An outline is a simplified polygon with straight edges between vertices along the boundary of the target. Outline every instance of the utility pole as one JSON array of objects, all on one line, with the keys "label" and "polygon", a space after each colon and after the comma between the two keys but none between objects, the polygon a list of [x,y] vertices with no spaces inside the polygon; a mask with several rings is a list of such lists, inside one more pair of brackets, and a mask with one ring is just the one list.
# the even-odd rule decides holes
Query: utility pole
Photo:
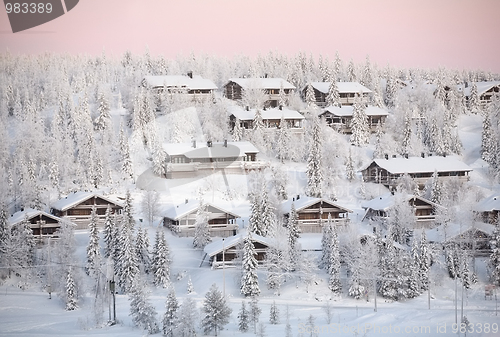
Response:
[{"label": "utility pole", "polygon": [[50,265],[51,259],[51,255],[50,257],[51,249],[51,245],[50,238],[51,238],[49,235],[48,240],[48,260],[47,264],[48,270],[48,286],[47,290],[49,295],[49,299],[51,299],[51,263]]},{"label": "utility pole", "polygon": [[458,324],[458,320],[457,316],[458,312],[457,303],[457,277],[455,274],[455,323]]},{"label": "utility pole", "polygon": [[374,277],[373,282],[374,298],[374,312],[377,312],[377,299],[376,284],[376,280]]},{"label": "utility pole", "polygon": [[223,271],[223,295],[225,299],[225,245],[224,247],[225,242],[225,238],[223,238],[222,241],[222,257],[223,267],[222,265]]}]

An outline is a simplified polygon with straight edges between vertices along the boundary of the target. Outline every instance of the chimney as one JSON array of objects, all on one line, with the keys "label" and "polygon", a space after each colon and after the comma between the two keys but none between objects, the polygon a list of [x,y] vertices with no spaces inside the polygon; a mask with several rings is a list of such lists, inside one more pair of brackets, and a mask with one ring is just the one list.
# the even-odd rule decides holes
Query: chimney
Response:
[{"label": "chimney", "polygon": [[466,89],[469,85],[468,81],[465,81],[465,87]]},{"label": "chimney", "polygon": [[392,154],[392,158],[395,158],[398,157],[394,154],[393,156]]},{"label": "chimney", "polygon": [[248,105],[245,107],[246,111],[249,111],[249,106]]},{"label": "chimney", "polygon": [[193,77],[193,72],[192,71],[188,71],[187,74],[188,77],[192,79]]},{"label": "chimney", "polygon": [[425,158],[425,154],[423,151],[421,154],[422,159],[423,158]]},{"label": "chimney", "polygon": [[279,105],[279,110],[283,110],[283,106],[281,105]]},{"label": "chimney", "polygon": [[226,138],[225,140],[224,138],[224,141],[223,146],[227,148],[227,144],[228,146],[227,142],[228,143]]},{"label": "chimney", "polygon": [[264,78],[268,78],[268,74],[266,72],[264,75]]},{"label": "chimney", "polygon": [[187,204],[188,203],[188,199],[185,199],[185,204]]},{"label": "chimney", "polygon": [[212,147],[212,141],[210,140],[208,141],[207,142],[207,147]]},{"label": "chimney", "polygon": [[192,141],[192,147],[195,148],[196,148],[196,141],[194,138]]},{"label": "chimney", "polygon": [[296,200],[299,200],[300,199],[300,195],[297,195],[296,198]]},{"label": "chimney", "polygon": [[405,159],[408,159],[408,153],[405,153],[404,155]]},{"label": "chimney", "polygon": [[384,155],[386,160],[390,159],[389,158],[389,155],[387,154]]}]

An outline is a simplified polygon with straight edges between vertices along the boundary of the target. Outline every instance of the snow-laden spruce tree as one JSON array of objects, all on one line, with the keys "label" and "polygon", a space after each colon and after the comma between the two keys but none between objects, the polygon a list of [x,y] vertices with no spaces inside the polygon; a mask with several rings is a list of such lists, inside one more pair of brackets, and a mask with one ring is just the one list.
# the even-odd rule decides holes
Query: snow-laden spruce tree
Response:
[{"label": "snow-laden spruce tree", "polygon": [[99,90],[98,97],[98,103],[97,101],[98,106],[97,110],[99,114],[97,118],[96,118],[94,122],[94,126],[95,130],[104,131],[108,130],[110,126],[111,122],[110,108],[108,100],[103,92]]},{"label": "snow-laden spruce tree", "polygon": [[500,217],[497,218],[497,224],[493,233],[491,242],[492,248],[492,252],[489,257],[488,266],[489,274],[491,282],[496,285],[500,287]]},{"label": "snow-laden spruce tree", "polygon": [[430,283],[430,277],[431,255],[430,248],[426,236],[425,231],[422,231],[420,238],[418,250],[419,273],[420,277],[420,286],[422,291],[428,290]]},{"label": "snow-laden spruce tree", "polygon": [[416,221],[416,217],[413,209],[409,202],[406,194],[398,192],[394,193],[394,203],[392,207],[388,210],[388,224],[392,227],[391,232],[392,237],[393,235],[393,240],[401,244],[407,244],[411,235],[411,229],[415,228]]},{"label": "snow-laden spruce tree", "polygon": [[479,102],[479,97],[478,90],[476,82],[472,82],[468,103],[469,111],[475,114],[479,112],[480,107]]},{"label": "snow-laden spruce tree", "polygon": [[133,215],[132,199],[131,195],[130,190],[127,190],[126,195],[125,201],[123,209],[123,216],[122,227],[127,227],[127,228],[132,235],[134,230],[135,225],[135,221]]},{"label": "snow-laden spruce tree", "polygon": [[209,216],[207,210],[207,206],[201,202],[197,210],[196,216],[194,236],[193,241],[193,247],[196,248],[203,249],[206,245],[212,241],[209,230],[209,222],[208,224]]},{"label": "snow-laden spruce tree", "polygon": [[286,224],[288,231],[288,244],[291,252],[294,252],[296,248],[297,241],[300,236],[300,231],[298,219],[298,215],[296,211],[294,202],[292,202],[291,207],[289,214],[289,216],[286,222]]},{"label": "snow-laden spruce tree", "polygon": [[113,255],[116,249],[117,243],[117,239],[115,236],[116,229],[114,228],[117,226],[116,222],[116,218],[111,213],[111,208],[110,204],[108,204],[105,215],[105,220],[103,232],[103,240],[105,244],[104,249],[104,257],[107,258]]},{"label": "snow-laden spruce tree", "polygon": [[290,159],[290,155],[291,151],[290,147],[292,143],[291,142],[291,135],[288,123],[285,119],[283,114],[280,121],[279,128],[277,131],[275,146],[275,150],[278,158],[282,163],[286,160]]},{"label": "snow-laden spruce tree", "polygon": [[308,155],[306,172],[307,178],[307,182],[306,195],[313,197],[321,197],[322,195],[323,174],[322,173],[322,145],[323,139],[321,131],[320,121],[317,116],[313,116],[312,119],[312,131],[311,138],[309,144],[309,153]]},{"label": "snow-laden spruce tree", "polygon": [[308,107],[308,108],[313,110],[317,108],[316,101],[316,99],[313,86],[309,83],[306,88],[306,90],[305,101]]},{"label": "snow-laden spruce tree", "polygon": [[262,226],[260,235],[267,237],[268,236],[274,236],[276,228],[276,217],[274,212],[274,208],[271,204],[267,188],[262,189],[261,208],[261,222]]},{"label": "snow-laden spruce tree", "polygon": [[257,297],[253,297],[250,302],[249,305],[249,315],[250,323],[252,323],[254,328],[254,332],[258,331],[257,330],[257,324],[259,321],[260,314],[262,313],[262,309],[259,306],[258,299]]},{"label": "snow-laden spruce tree", "polygon": [[162,323],[162,327],[163,335],[169,337],[174,337],[174,330],[175,330],[178,317],[178,311],[179,305],[176,297],[174,288],[171,287],[168,294],[165,302],[165,306],[166,310],[163,316]]},{"label": "snow-laden spruce tree", "polygon": [[141,271],[147,274],[149,273],[150,269],[151,260],[149,250],[150,245],[149,238],[147,231],[148,230],[141,227],[138,228],[136,235],[135,244],[135,248],[137,256],[139,267]]},{"label": "snow-laden spruce tree", "polygon": [[351,149],[349,149],[349,153],[347,158],[346,159],[346,177],[348,181],[354,181],[356,172],[355,174],[354,164],[352,156]]},{"label": "snow-laden spruce tree", "polygon": [[7,252],[7,244],[10,240],[10,229],[8,225],[7,216],[7,210],[4,204],[2,202],[0,205],[0,266],[5,267],[6,265],[5,257]]},{"label": "snow-laden spruce tree", "polygon": [[442,195],[442,186],[441,182],[438,177],[438,172],[435,170],[431,178],[430,187],[430,191],[429,200],[435,203],[440,204]]},{"label": "snow-laden spruce tree", "polygon": [[78,297],[76,287],[72,270],[71,265],[68,269],[66,277],[65,296],[64,295],[65,301],[65,308],[67,311],[71,311],[76,309],[78,308],[77,303],[77,299]]},{"label": "snow-laden spruce tree", "polygon": [[240,292],[246,297],[251,297],[258,296],[260,293],[257,271],[258,264],[257,263],[255,248],[252,239],[250,230],[243,242],[242,276]]},{"label": "snow-laden spruce tree", "polygon": [[242,127],[241,126],[241,122],[237,117],[235,120],[235,125],[232,132],[232,137],[233,141],[237,142],[242,140],[243,138],[243,133],[244,131]]},{"label": "snow-laden spruce tree", "polygon": [[133,244],[133,236],[130,230],[126,225],[122,225],[122,232],[120,236],[120,249],[116,260],[117,264],[117,270],[116,275],[118,280],[118,284],[121,289],[123,293],[129,293],[135,278],[139,275],[140,270],[139,269],[138,260],[135,248]]},{"label": "snow-laden spruce tree", "polygon": [[124,179],[133,178],[133,170],[132,163],[130,155],[130,149],[128,141],[125,136],[125,132],[122,125],[120,129],[119,140],[119,145],[121,160],[121,171],[123,175]]},{"label": "snow-laden spruce tree", "polygon": [[400,297],[400,291],[404,283],[400,270],[401,266],[398,256],[400,252],[396,251],[394,244],[393,236],[391,227],[390,226],[385,241],[385,245],[380,256],[380,273],[379,292],[384,297],[393,300],[398,300]]},{"label": "snow-laden spruce tree", "polygon": [[359,147],[369,143],[370,131],[368,123],[368,118],[366,114],[366,106],[361,101],[359,94],[358,94],[354,101],[353,108],[353,114],[350,126],[351,130],[350,142],[354,145]]},{"label": "snow-laden spruce tree", "polygon": [[202,309],[204,316],[201,323],[205,334],[207,334],[214,331],[216,337],[218,332],[218,331],[222,330],[225,325],[229,323],[229,318],[231,314],[232,310],[227,304],[225,298],[222,294],[218,288],[216,284],[213,284],[210,289],[205,296],[205,300]]},{"label": "snow-laden spruce tree", "polygon": [[331,217],[329,214],[329,221],[324,225],[322,229],[321,250],[321,256],[319,262],[319,268],[327,270],[329,266],[330,256],[331,253],[332,235]]},{"label": "snow-laden spruce tree", "polygon": [[331,228],[331,241],[329,249],[330,250],[329,257],[328,266],[327,270],[329,275],[329,281],[328,286],[331,291],[335,294],[340,294],[342,290],[340,278],[340,266],[341,268],[340,259],[340,252],[338,236],[336,225],[331,223],[330,214],[329,217],[329,224]]},{"label": "snow-laden spruce tree", "polygon": [[326,99],[326,105],[329,106],[334,106],[341,107],[341,103],[339,91],[336,81],[332,81],[329,87],[329,90]]},{"label": "snow-laden spruce tree", "polygon": [[185,298],[181,304],[178,311],[178,316],[176,320],[175,336],[186,337],[196,337],[197,316],[196,303],[193,299],[189,298]]},{"label": "snow-laden spruce tree", "polygon": [[159,329],[157,319],[157,313],[154,307],[149,300],[149,292],[144,281],[138,276],[134,280],[130,289],[129,297],[130,303],[130,315],[135,326],[136,326],[145,330],[150,334],[155,334],[159,332]]},{"label": "snow-laden spruce tree", "polygon": [[151,272],[153,275],[153,284],[156,286],[162,286],[164,289],[170,285],[170,267],[171,261],[169,247],[162,230],[158,229],[156,233],[154,246],[153,251],[153,256],[151,266]]},{"label": "snow-laden spruce tree", "polygon": [[246,308],[245,301],[242,301],[242,304],[240,310],[238,314],[238,330],[244,333],[248,331],[249,327],[249,320],[250,322],[249,312]]},{"label": "snow-laden spruce tree", "polygon": [[85,269],[86,273],[94,278],[98,276],[99,271],[101,262],[101,256],[99,243],[99,239],[98,220],[97,211],[95,206],[93,206],[91,212],[91,216],[90,221],[88,226],[89,230],[89,242],[87,246],[87,263]]},{"label": "snow-laden spruce tree", "polygon": [[270,308],[270,315],[269,322],[274,325],[279,324],[280,320],[280,317],[279,310],[274,300]]}]

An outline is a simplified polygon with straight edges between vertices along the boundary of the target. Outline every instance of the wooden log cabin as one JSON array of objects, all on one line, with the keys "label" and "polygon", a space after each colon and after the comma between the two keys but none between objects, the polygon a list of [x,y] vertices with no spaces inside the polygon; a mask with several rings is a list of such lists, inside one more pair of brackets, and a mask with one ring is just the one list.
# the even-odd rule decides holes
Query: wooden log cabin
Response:
[{"label": "wooden log cabin", "polygon": [[[279,107],[280,108],[263,109],[259,110],[265,127],[269,129],[281,128],[281,119],[283,118],[292,133],[303,133],[303,122],[305,118],[302,114],[297,111]],[[229,109],[229,121],[231,130],[234,129],[237,120],[240,120],[240,126],[244,129],[252,129],[257,111],[257,109],[242,108],[238,106],[234,106]]]},{"label": "wooden log cabin", "polygon": [[[164,215],[164,226],[170,229],[175,234],[181,237],[193,237],[194,235],[198,210],[200,206],[200,201],[196,200],[186,200],[185,203],[175,206],[167,210]],[[238,228],[236,221],[240,216],[211,203],[204,203],[204,210],[208,219],[208,224],[210,236],[215,237],[227,237],[236,235]]]},{"label": "wooden log cabin", "polygon": [[123,206],[119,203],[104,196],[89,192],[75,192],[59,200],[52,205],[51,209],[51,213],[56,216],[62,217],[66,217],[77,225],[77,229],[86,229],[90,221],[92,209],[95,206],[98,218],[98,224],[102,226],[104,223],[107,209],[109,205],[111,209],[111,214],[122,214]]},{"label": "wooden log cabin", "polygon": [[349,223],[348,214],[353,212],[353,211],[328,200],[321,198],[316,198],[297,195],[296,197],[283,202],[281,205],[280,209],[286,219],[288,218],[293,204],[297,214],[299,226],[302,233],[321,233],[323,229],[323,225],[326,224],[330,215],[332,222],[341,228],[346,227]]},{"label": "wooden log cabin", "polygon": [[175,75],[153,76],[147,76],[141,81],[142,86],[152,90],[155,94],[166,93],[172,95],[184,95],[193,100],[203,100],[211,97],[217,89],[217,86],[211,80],[202,78],[201,76],[194,75],[191,71],[186,75]]},{"label": "wooden log cabin", "polygon": [[480,218],[483,222],[495,225],[500,225],[500,219],[499,215],[500,211],[500,193],[495,193],[482,200],[475,206],[474,211]]},{"label": "wooden log cabin", "polygon": [[[355,101],[357,95],[359,95],[359,102],[362,104],[368,104],[372,91],[366,87],[357,82],[336,82],[340,98],[340,102],[342,106],[347,105],[353,105]],[[315,102],[318,107],[326,107],[326,98],[328,94],[330,88],[331,82],[310,82],[310,84],[314,90]],[[302,90],[302,97],[306,98],[307,85]]]},{"label": "wooden log cabin", "polygon": [[[479,103],[483,108],[490,104],[493,100],[494,96],[500,94],[500,81],[486,81],[484,82],[476,82],[477,90],[479,99]],[[463,92],[465,96],[467,101],[470,99],[472,86],[471,83],[466,83],[463,85],[458,86],[458,90]]]},{"label": "wooden log cabin", "polygon": [[[204,256],[200,265],[201,266],[208,257],[208,261],[212,268],[221,268],[224,266],[235,267],[239,267],[234,263],[243,247],[244,239],[249,234],[245,231],[233,236],[222,239],[220,239],[208,244],[204,249]],[[272,239],[254,234],[252,233],[251,238],[256,253],[255,257],[259,265],[262,264],[265,259],[267,249],[273,245]]]},{"label": "wooden log cabin", "polygon": [[432,156],[390,158],[387,154],[385,159],[375,159],[369,164],[360,170],[363,176],[365,182],[379,183],[389,187],[395,187],[398,183],[399,178],[406,173],[421,187],[430,179],[435,171],[436,171],[440,180],[444,181],[448,179],[455,178],[461,181],[466,182],[469,178],[469,174],[472,170],[469,166],[457,159],[452,157]]},{"label": "wooden log cabin", "polygon": [[434,227],[436,219],[436,212],[438,209],[443,207],[433,202],[418,196],[412,195],[396,195],[392,193],[387,193],[378,197],[377,197],[362,204],[362,208],[365,209],[365,213],[362,219],[362,221],[366,219],[377,220],[384,222],[386,222],[390,215],[390,211],[400,199],[408,203],[414,212],[416,224],[415,223],[416,228],[430,228]]},{"label": "wooden log cabin", "polygon": [[[353,106],[344,106],[340,107],[334,106],[330,106],[323,109],[319,114],[320,118],[321,116],[329,126],[343,133],[351,133],[351,123],[353,116]],[[365,108],[365,112],[367,116],[368,124],[371,132],[375,132],[379,124],[384,125],[389,112],[384,109],[370,105]]]},{"label": "wooden log cabin", "polygon": [[295,86],[282,78],[271,78],[265,77],[263,78],[231,78],[224,86],[224,95],[229,99],[237,101],[241,101],[245,90],[252,90],[261,91],[266,97],[263,107],[278,107],[280,98],[280,90],[283,90],[283,93],[287,98],[294,89],[295,91]]},{"label": "wooden log cabin", "polygon": [[262,169],[265,165],[265,163],[258,161],[256,156],[259,152],[257,148],[251,143],[246,141],[234,142],[213,142],[209,141],[201,144],[194,140],[190,143],[166,143],[162,145],[166,155],[166,179],[184,178],[188,178],[211,173],[222,170],[226,173],[236,173],[243,174],[248,171]]},{"label": "wooden log cabin", "polygon": [[[28,221],[33,234],[37,240],[42,241],[47,238],[57,238],[58,236],[57,231],[60,229],[61,223],[64,220],[59,217],[53,215],[39,210],[29,208],[15,213],[8,219],[9,223],[11,227],[20,223],[23,221]],[[70,224],[76,226],[76,225],[70,222]]]}]

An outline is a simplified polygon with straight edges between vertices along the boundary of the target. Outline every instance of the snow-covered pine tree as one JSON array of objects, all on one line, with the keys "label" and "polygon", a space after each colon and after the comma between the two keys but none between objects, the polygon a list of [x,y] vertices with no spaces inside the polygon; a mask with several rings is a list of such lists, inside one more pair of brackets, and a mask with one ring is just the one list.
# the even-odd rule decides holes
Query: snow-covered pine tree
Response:
[{"label": "snow-covered pine tree", "polygon": [[265,127],[260,109],[256,109],[256,110],[253,121],[253,128],[254,132],[258,130],[258,131],[262,131]]},{"label": "snow-covered pine tree", "polygon": [[208,217],[207,206],[200,202],[196,215],[195,229],[194,234],[193,243],[193,247],[196,248],[203,249],[206,245],[212,241],[209,230]]},{"label": "snow-covered pine tree", "polygon": [[317,107],[316,103],[316,99],[313,86],[309,83],[306,88],[306,92],[305,101],[309,109],[313,110]]},{"label": "snow-covered pine tree", "polygon": [[492,252],[489,257],[488,265],[490,273],[490,278],[492,283],[500,287],[500,217],[498,217],[497,224],[493,233],[492,238]]},{"label": "snow-covered pine tree", "polygon": [[197,316],[196,303],[193,299],[189,298],[185,298],[179,308],[178,312],[178,316],[176,322],[175,336],[186,337],[196,337],[196,327],[197,323],[196,320]]},{"label": "snow-covered pine tree", "polygon": [[369,142],[369,138],[370,132],[368,122],[368,118],[366,114],[364,102],[363,104],[360,99],[360,95],[358,94],[354,101],[353,108],[353,114],[350,126],[352,134],[351,133],[350,140],[351,144],[359,147],[364,145]]},{"label": "snow-covered pine tree", "polygon": [[411,150],[410,148],[411,144],[412,132],[411,118],[410,114],[407,110],[404,115],[404,119],[403,134],[401,149],[400,154],[404,156],[409,154]]},{"label": "snow-covered pine tree", "polygon": [[130,233],[133,234],[134,229],[135,225],[135,221],[133,217],[132,199],[131,195],[130,190],[127,190],[126,194],[125,203],[123,209],[123,221],[122,225],[123,227],[127,227]]},{"label": "snow-covered pine tree", "polygon": [[278,106],[279,106],[283,107],[288,106],[288,97],[284,89],[283,84],[281,81],[280,86],[278,101]]},{"label": "snow-covered pine tree", "polygon": [[435,203],[440,204],[441,199],[442,195],[442,188],[441,183],[438,177],[438,172],[435,170],[431,178],[431,183],[430,200]]},{"label": "snow-covered pine tree", "polygon": [[455,249],[453,246],[449,245],[445,248],[445,257],[448,273],[450,278],[454,279],[458,277],[457,272],[457,266],[455,266],[454,255]]},{"label": "snow-covered pine tree", "polygon": [[153,142],[155,143],[151,144],[152,149],[151,153],[152,155],[153,167],[153,172],[156,176],[163,177],[165,176],[166,172],[166,168],[165,163],[166,159],[166,155],[163,149],[159,143],[157,142]]},{"label": "snow-covered pine tree", "polygon": [[154,246],[153,251],[153,256],[151,266],[151,271],[153,275],[153,284],[156,286],[162,286],[164,289],[170,285],[170,267],[171,261],[169,249],[168,244],[165,238],[163,230],[158,229],[156,233]]},{"label": "snow-covered pine tree", "polygon": [[190,294],[194,292],[194,288],[191,278],[191,276],[188,277],[187,288],[187,294]]},{"label": "snow-covered pine tree", "polygon": [[308,156],[306,172],[307,178],[307,182],[306,195],[313,197],[322,197],[322,186],[323,182],[322,167],[322,138],[320,122],[318,116],[313,116],[313,123],[311,139],[309,145],[309,152]]},{"label": "snow-covered pine tree", "polygon": [[87,263],[85,269],[86,273],[94,278],[98,276],[100,268],[101,260],[101,256],[99,243],[99,239],[98,220],[96,206],[92,206],[91,215],[90,221],[88,226],[89,230],[89,242],[87,246]]},{"label": "snow-covered pine tree", "polygon": [[279,314],[279,310],[274,300],[270,308],[270,315],[269,322],[274,325],[279,324],[280,320]]},{"label": "snow-covered pine tree", "polygon": [[104,257],[107,258],[113,255],[116,248],[116,241],[115,243],[116,238],[114,237],[115,231],[116,221],[115,223],[116,218],[112,216],[111,211],[112,213],[110,204],[108,204],[105,215],[105,220],[103,232],[104,237],[103,239],[105,244],[104,251]]},{"label": "snow-covered pine tree", "polygon": [[128,141],[125,136],[125,132],[122,124],[120,128],[119,139],[119,145],[121,160],[122,166],[121,164],[121,169],[122,173],[125,178],[132,178],[133,176],[133,171],[131,159],[130,154],[130,150]]},{"label": "snow-covered pine tree", "polygon": [[260,208],[262,213],[261,216],[261,234],[255,233],[264,237],[269,236],[274,236],[276,228],[276,217],[273,211],[274,210],[270,203],[269,194],[265,185],[262,191],[261,201],[262,203]]},{"label": "snow-covered pine tree", "polygon": [[329,87],[329,90],[326,99],[326,105],[329,106],[334,106],[341,107],[341,103],[339,91],[336,81],[332,81]]},{"label": "snow-covered pine tree", "polygon": [[481,154],[481,158],[490,165],[494,165],[496,155],[496,137],[492,134],[494,133],[492,128],[491,119],[489,114],[485,114],[483,118],[482,131]]},{"label": "snow-covered pine tree", "polygon": [[169,337],[173,337],[174,335],[175,325],[178,318],[178,309],[179,307],[174,288],[172,286],[167,294],[167,298],[165,302],[165,306],[166,310],[163,316],[162,325],[163,335]]},{"label": "snow-covered pine tree", "polygon": [[398,300],[401,277],[399,273],[397,253],[394,244],[392,232],[392,228],[389,228],[382,254],[380,256],[380,273],[381,271],[380,280],[379,291],[382,296],[392,300]]},{"label": "snow-covered pine tree", "polygon": [[354,164],[352,156],[351,150],[349,147],[349,152],[348,157],[346,161],[346,177],[348,181],[353,181],[355,178],[355,173]]},{"label": "snow-covered pine tree", "polygon": [[255,248],[252,239],[250,230],[243,242],[243,251],[242,270],[243,270],[241,282],[241,286],[240,290],[242,294],[246,297],[254,297],[260,295],[260,290],[258,281],[257,270],[258,264],[257,264]]},{"label": "snow-covered pine tree", "polygon": [[138,275],[133,281],[130,291],[129,297],[130,303],[130,315],[135,326],[136,326],[145,330],[150,334],[155,334],[159,332],[158,322],[156,317],[157,313],[154,307],[150,302],[148,296],[149,296],[149,292],[145,286],[145,281],[144,283]]},{"label": "snow-covered pine tree", "polygon": [[356,82],[357,80],[356,71],[354,63],[355,62],[351,59],[347,67],[347,73],[348,81],[351,82]]},{"label": "snow-covered pine tree", "polygon": [[426,291],[429,287],[430,283],[430,279],[429,275],[430,271],[431,259],[429,247],[426,236],[425,231],[422,231],[420,238],[419,247],[418,246],[419,254],[419,265],[420,285],[422,291]]},{"label": "snow-covered pine tree", "polygon": [[140,226],[136,234],[135,244],[135,248],[138,260],[139,267],[144,273],[148,274],[150,270],[151,259],[149,253],[149,248],[150,244],[147,229],[144,229]]},{"label": "snow-covered pine tree", "polygon": [[469,264],[469,258],[468,254],[464,251],[461,254],[461,267],[460,265],[461,271],[461,275],[462,283],[465,288],[466,289],[470,289],[471,285],[471,276]]},{"label": "snow-covered pine tree", "polygon": [[133,237],[131,231],[126,225],[122,225],[122,232],[120,236],[120,245],[119,254],[116,260],[118,263],[117,273],[118,284],[121,289],[123,293],[130,293],[134,280],[139,274],[139,269],[137,256],[133,244]]},{"label": "snow-covered pine tree", "polygon": [[238,330],[244,333],[248,331],[249,327],[249,320],[250,320],[249,316],[249,312],[246,308],[245,301],[242,301],[242,305],[238,314]]},{"label": "snow-covered pine tree", "polygon": [[241,122],[237,117],[235,120],[235,125],[232,132],[232,137],[233,141],[237,142],[242,140],[243,138],[243,129],[241,126]]},{"label": "snow-covered pine tree", "polygon": [[78,308],[77,304],[77,300],[78,296],[76,291],[76,287],[75,283],[71,266],[70,266],[67,273],[66,277],[65,296],[65,304],[66,302],[65,308],[67,311],[71,311],[76,309]]},{"label": "snow-covered pine tree", "polygon": [[97,110],[99,115],[98,116],[94,122],[94,126],[95,130],[103,131],[109,129],[111,122],[110,108],[109,103],[106,97],[102,91],[98,93],[98,106]]},{"label": "snow-covered pine tree", "polygon": [[218,332],[218,331],[222,330],[225,325],[228,324],[232,309],[227,305],[226,300],[218,288],[216,284],[213,284],[210,289],[205,296],[205,300],[203,304],[203,310],[204,316],[201,323],[205,334],[207,334],[214,330],[216,337]]},{"label": "snow-covered pine tree", "polygon": [[8,243],[10,240],[10,229],[8,225],[7,216],[7,210],[4,204],[0,202],[0,266],[4,267],[6,266],[5,255],[6,257]]},{"label": "snow-covered pine tree", "polygon": [[479,97],[478,90],[476,82],[473,82],[471,88],[468,103],[469,111],[475,114],[479,112],[480,105],[479,104]]},{"label": "snow-covered pine tree", "polygon": [[279,128],[277,132],[276,141],[276,150],[278,159],[280,159],[281,163],[290,158],[290,149],[289,147],[291,143],[291,136],[288,124],[285,119],[283,114],[281,117]]},{"label": "snow-covered pine tree", "polygon": [[321,243],[322,251],[319,263],[319,268],[323,269],[328,270],[330,258],[331,251],[332,237],[332,232],[331,215],[329,215],[329,218],[327,223],[323,226],[322,237]]},{"label": "snow-covered pine tree", "polygon": [[[335,294],[340,294],[342,289],[340,278],[340,266],[341,268],[340,259],[340,252],[338,236],[337,229],[334,223],[331,227],[331,238],[330,251],[328,265],[329,281],[328,286],[331,291]],[[330,213],[329,216],[330,219]]]},{"label": "snow-covered pine tree", "polygon": [[249,305],[249,313],[250,323],[252,323],[254,327],[254,332],[258,331],[257,330],[257,324],[259,321],[259,317],[262,312],[262,310],[259,306],[258,300],[257,297],[253,297],[250,302]]}]

